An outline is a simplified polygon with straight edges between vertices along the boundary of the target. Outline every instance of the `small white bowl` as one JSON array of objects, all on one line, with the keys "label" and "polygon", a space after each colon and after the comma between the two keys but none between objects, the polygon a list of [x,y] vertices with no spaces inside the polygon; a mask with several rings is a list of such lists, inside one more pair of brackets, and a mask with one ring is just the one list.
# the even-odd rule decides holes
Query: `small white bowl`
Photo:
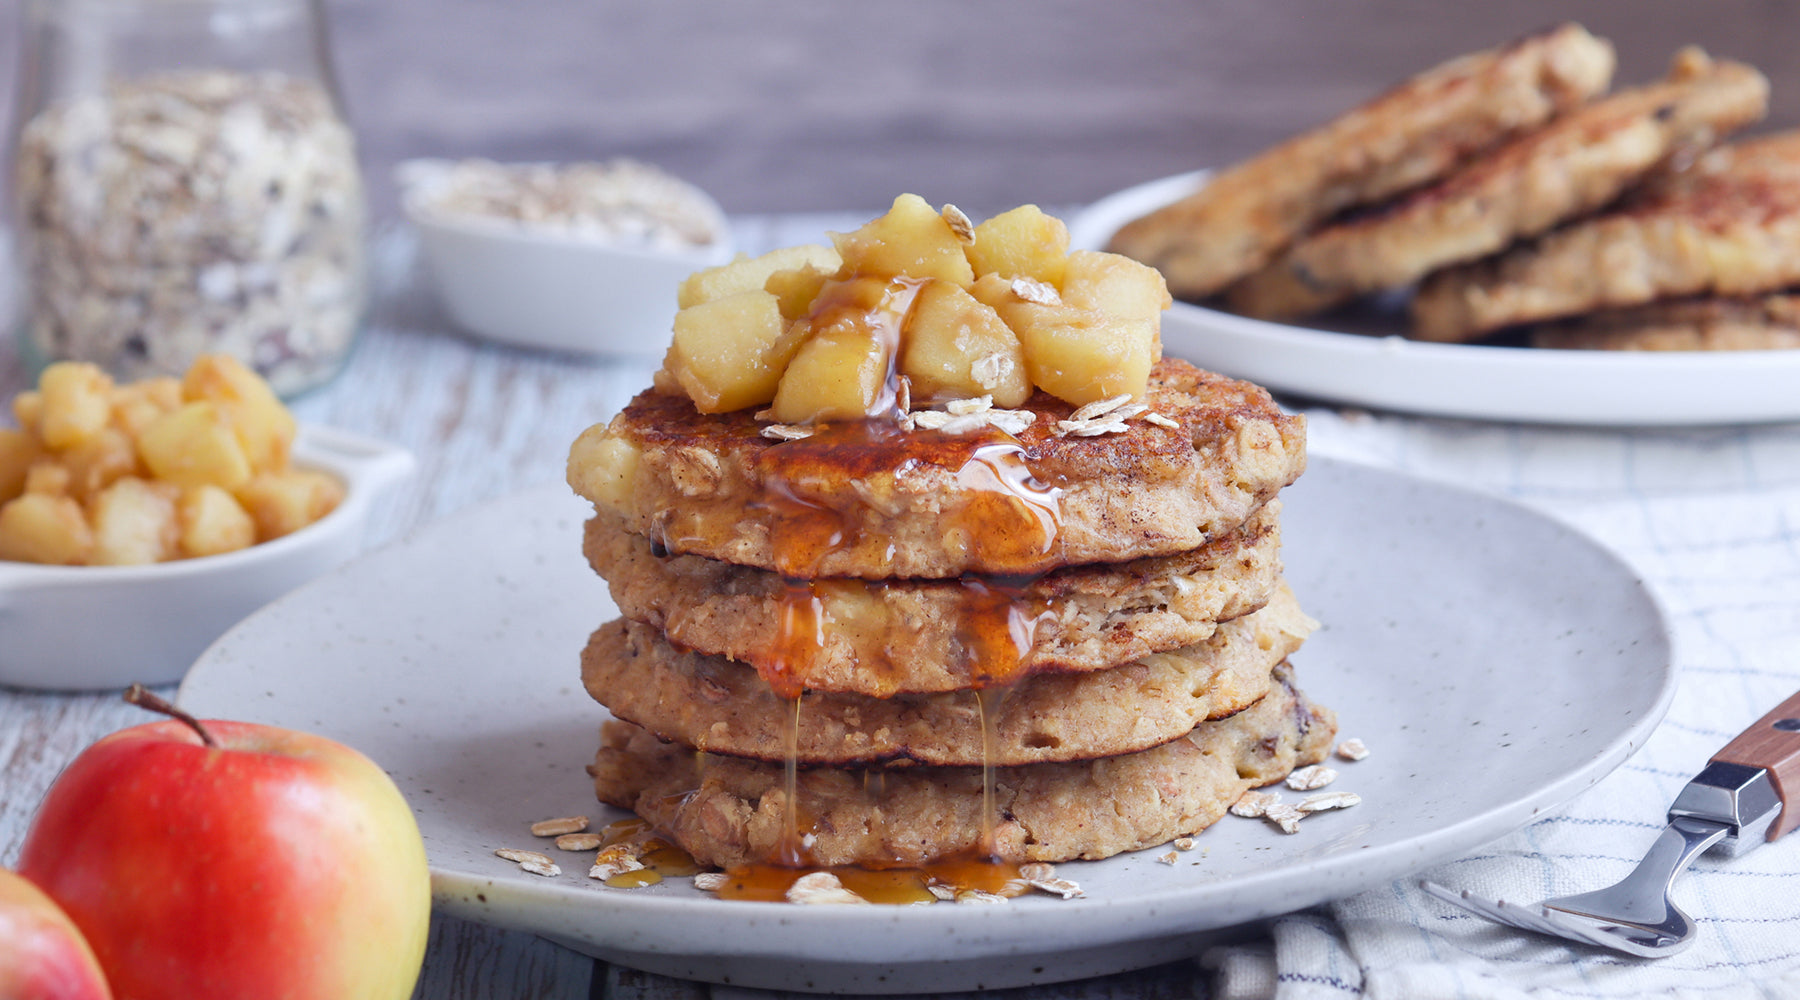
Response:
[{"label": "small white bowl", "polygon": [[659,249],[609,243],[600,238],[533,227],[511,220],[433,212],[424,197],[402,197],[405,214],[416,230],[426,270],[449,319],[467,333],[513,346],[596,355],[662,357],[669,341],[680,282],[697,270],[729,262],[734,252],[723,210],[705,193],[689,186],[690,193],[717,220],[718,241],[689,249]]},{"label": "small white bowl", "polygon": [[207,646],[246,615],[295,587],[348,561],[360,548],[372,501],[409,475],[416,462],[404,449],[334,429],[306,425],[300,429],[292,454],[294,464],[330,472],[345,484],[345,498],[328,516],[292,534],[231,553],[143,566],[52,566],[0,560],[0,685],[46,690],[98,690],[122,688],[134,682],[152,685],[178,681]]}]

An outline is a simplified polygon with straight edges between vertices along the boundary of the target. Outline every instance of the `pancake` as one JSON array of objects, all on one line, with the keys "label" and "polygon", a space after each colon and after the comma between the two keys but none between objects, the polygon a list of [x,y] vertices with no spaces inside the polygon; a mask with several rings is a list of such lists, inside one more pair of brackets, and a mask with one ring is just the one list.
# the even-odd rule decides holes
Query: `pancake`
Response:
[{"label": "pancake", "polygon": [[[1043,671],[1096,671],[1205,640],[1221,621],[1252,612],[1267,602],[1279,578],[1279,499],[1258,510],[1240,529],[1183,554],[1064,568],[1032,580],[969,578],[931,581],[791,580],[771,572],[683,554],[657,557],[648,539],[627,533],[611,511],[597,512],[584,531],[584,551],[594,569],[605,578],[622,616],[659,628],[677,645],[751,664],[777,685],[786,677],[808,689],[857,692],[882,698],[897,692],[949,691]],[[784,636],[798,612],[805,643]]]},{"label": "pancake", "polygon": [[[1324,760],[1336,731],[1333,715],[1300,696],[1285,665],[1268,695],[1244,712],[1196,727],[1189,734],[1149,750],[1090,761],[994,768],[995,855],[1011,862],[1098,859],[1193,834],[1219,819],[1245,790],[1280,780],[1296,767]],[[602,728],[602,745],[591,769],[598,798],[608,804],[632,810],[704,864],[728,867],[772,858],[783,837],[786,811],[782,765],[697,753],[628,723],[612,721]],[[833,768],[802,769],[796,782],[801,825],[814,865],[916,866],[977,849],[982,830],[982,768],[913,767],[872,772]]]},{"label": "pancake", "polygon": [[1159,268],[1174,296],[1190,299],[1206,297],[1266,265],[1294,238],[1346,210],[1377,202],[1441,177],[1495,143],[1531,129],[1607,88],[1616,61],[1611,45],[1572,23],[1500,47],[1455,59],[1420,74],[1338,118],[1218,173],[1197,193],[1120,228],[1108,248]]},{"label": "pancake", "polygon": [[1537,240],[1488,259],[1436,272],[1422,283],[1412,302],[1414,337],[1453,343],[1475,339],[1500,328],[1685,297],[1755,295],[1800,286],[1800,130],[1719,146],[1689,168],[1650,179],[1611,211],[1569,224]]},{"label": "pancake", "polygon": [[1570,112],[1480,158],[1443,180],[1395,203],[1303,236],[1273,265],[1236,283],[1226,297],[1233,310],[1264,319],[1291,319],[1315,313],[1358,295],[1408,286],[1434,270],[1486,256],[1606,206],[1654,168],[1711,147],[1719,137],[1761,118],[1767,109],[1768,81],[1754,68],[1737,62],[1713,62],[1696,48],[1679,52],[1667,80],[1617,93]]},{"label": "pancake", "polygon": [[1751,297],[1710,297],[1660,302],[1625,309],[1609,310],[1537,327],[1530,332],[1532,347],[1554,349],[1637,351],[1695,351],[1788,350],[1800,348],[1800,294],[1780,293]]},{"label": "pancake", "polygon": [[[1226,623],[1207,641],[1112,669],[1082,674],[1039,674],[993,692],[986,700],[975,690],[881,698],[829,692],[805,693],[799,707],[796,759],[805,764],[865,765],[904,761],[933,765],[979,766],[986,760],[1005,766],[1085,759],[1138,751],[1181,737],[1200,723],[1238,712],[1267,694],[1272,669],[1297,649],[1315,626],[1284,586],[1267,608]],[[712,753],[783,762],[794,702],[777,694],[748,667],[721,657],[679,650],[648,626],[619,619],[595,631],[582,655],[583,681],[589,693],[619,718],[640,725],[660,737]],[[992,712],[991,746],[984,757],[983,711]]]},{"label": "pancake", "polygon": [[612,422],[585,430],[570,449],[567,478],[577,493],[622,517],[628,531],[648,537],[663,550],[773,570],[791,577],[952,578],[967,573],[1036,574],[1071,565],[1177,554],[1233,531],[1303,471],[1304,419],[1284,413],[1260,387],[1165,358],[1154,367],[1144,400],[1151,413],[1125,423],[1123,432],[1086,436],[1058,431],[1075,408],[1040,391],[1027,403],[1036,420],[1013,436],[991,428],[962,435],[861,422],[838,425],[798,440],[772,441],[749,410],[700,415],[686,398],[650,391],[639,395]]}]

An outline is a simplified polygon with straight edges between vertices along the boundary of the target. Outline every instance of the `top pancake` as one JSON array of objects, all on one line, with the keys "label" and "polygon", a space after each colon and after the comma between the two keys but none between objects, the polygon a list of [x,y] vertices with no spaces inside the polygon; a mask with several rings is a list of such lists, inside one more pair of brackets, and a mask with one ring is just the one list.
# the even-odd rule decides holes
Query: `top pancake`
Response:
[{"label": "top pancake", "polygon": [[950,578],[966,573],[1035,574],[1065,566],[1185,552],[1237,527],[1304,468],[1304,419],[1284,413],[1260,387],[1164,358],[1153,370],[1143,402],[1163,420],[1128,420],[1122,432],[1086,436],[1058,433],[1075,408],[1041,392],[1026,403],[1036,420],[1015,436],[989,430],[957,434],[862,423],[838,425],[797,441],[770,441],[750,411],[700,415],[685,397],[643,392],[610,423],[587,429],[571,448],[567,478],[576,492],[623,517],[626,527],[670,551],[768,569],[793,577]]},{"label": "top pancake", "polygon": [[1121,228],[1108,248],[1159,268],[1176,297],[1201,299],[1265,265],[1295,237],[1347,209],[1373,203],[1439,178],[1484,149],[1537,126],[1607,88],[1616,61],[1611,45],[1571,23],[1501,47],[1465,56],[1434,67],[1344,115],[1213,176],[1198,193]]}]

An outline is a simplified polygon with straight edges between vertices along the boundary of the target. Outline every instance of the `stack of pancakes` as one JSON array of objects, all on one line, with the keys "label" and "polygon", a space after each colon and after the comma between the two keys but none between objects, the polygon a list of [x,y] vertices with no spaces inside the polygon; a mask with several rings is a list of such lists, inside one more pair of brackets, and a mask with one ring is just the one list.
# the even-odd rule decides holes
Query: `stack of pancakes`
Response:
[{"label": "stack of pancakes", "polygon": [[1279,576],[1279,491],[1304,468],[1304,426],[1257,387],[1162,359],[1139,406],[1094,414],[1040,392],[1027,402],[1029,426],[953,433],[872,422],[828,426],[800,440],[771,440],[750,410],[703,415],[683,396],[650,390],[572,446],[569,483],[595,505],[583,552],[609,585],[623,618],[600,626],[582,655],[584,685],[611,713],[592,771],[600,800],[635,812],[702,862],[726,868],[772,861],[813,866],[912,867],[978,853],[1013,862],[1098,858],[1167,842],[1207,827],[1247,790],[1325,757],[1335,722],[1296,691],[1287,659],[1313,627]]},{"label": "stack of pancakes", "polygon": [[1410,294],[1408,336],[1436,342],[1473,342],[1505,333],[1540,348],[1732,349],[1800,346],[1795,288],[1800,276],[1800,134],[1714,148],[1724,138],[1764,117],[1770,86],[1755,67],[1683,48],[1662,80],[1608,92],[1614,66],[1612,45],[1571,23],[1506,45],[1436,66],[1341,117],[1223,171],[1190,197],[1121,227],[1111,249],[1160,268],[1177,296],[1269,320],[1301,320],[1368,295]]}]

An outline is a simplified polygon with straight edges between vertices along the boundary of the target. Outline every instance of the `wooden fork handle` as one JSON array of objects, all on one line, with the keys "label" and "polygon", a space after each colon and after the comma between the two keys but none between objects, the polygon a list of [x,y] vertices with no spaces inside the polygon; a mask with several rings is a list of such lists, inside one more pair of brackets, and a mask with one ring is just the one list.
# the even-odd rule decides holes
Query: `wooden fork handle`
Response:
[{"label": "wooden fork handle", "polygon": [[1711,761],[1737,764],[1766,770],[1782,805],[1782,812],[1768,828],[1767,839],[1773,840],[1800,825],[1800,692],[1796,692],[1737,736],[1713,757]]}]

